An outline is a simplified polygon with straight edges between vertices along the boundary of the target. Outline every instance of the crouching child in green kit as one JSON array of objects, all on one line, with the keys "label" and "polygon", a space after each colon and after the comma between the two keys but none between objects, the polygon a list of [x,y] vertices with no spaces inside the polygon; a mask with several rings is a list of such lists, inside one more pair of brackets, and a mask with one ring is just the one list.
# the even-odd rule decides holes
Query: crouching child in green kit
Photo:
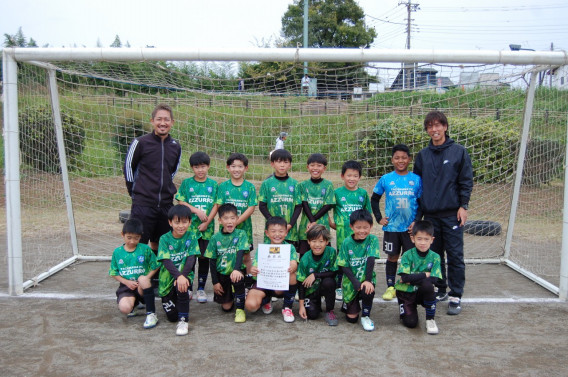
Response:
[{"label": "crouching child in green kit", "polygon": [[193,268],[195,264],[196,256],[201,255],[197,238],[194,232],[188,231],[191,221],[192,211],[184,205],[175,205],[168,212],[168,220],[172,230],[160,237],[158,252],[158,260],[163,263],[159,276],[159,293],[162,298],[162,305],[167,317],[168,321],[173,322],[177,321],[176,336],[188,335],[189,295],[189,288],[192,283],[194,275]]},{"label": "crouching child in green kit", "polygon": [[338,321],[333,311],[335,303],[335,278],[337,269],[336,258],[336,252],[334,248],[327,246],[331,238],[329,230],[323,225],[319,224],[314,224],[307,232],[307,241],[311,249],[305,253],[299,264],[297,274],[299,302],[299,314],[301,318],[313,320],[318,318],[322,311],[321,298],[325,297],[326,310],[324,318],[326,322],[329,326],[336,326]]},{"label": "crouching child in green kit", "polygon": [[416,221],[412,229],[411,238],[415,247],[403,253],[397,273],[400,277],[395,286],[401,320],[406,327],[413,328],[417,326],[418,322],[417,304],[423,305],[426,312],[426,330],[428,334],[437,335],[439,331],[434,318],[436,310],[436,298],[435,285],[438,279],[442,279],[440,256],[429,248],[434,240],[434,227],[430,221]]},{"label": "crouching child in green kit", "polygon": [[143,231],[143,225],[141,221],[137,219],[130,219],[125,222],[121,234],[124,241],[123,245],[115,249],[112,256],[109,274],[120,283],[119,287],[116,292],[118,307],[121,312],[131,318],[136,315],[134,309],[140,301],[146,305],[146,319],[144,324],[144,328],[154,328],[159,321],[155,313],[155,298],[154,291],[151,284],[151,278],[158,270],[160,266],[151,248],[146,244],[139,244]]},{"label": "crouching child in green kit", "polygon": [[210,269],[214,292],[214,301],[221,304],[224,311],[229,313],[235,305],[236,306],[235,323],[242,323],[246,321],[246,317],[244,309],[245,301],[245,289],[244,276],[241,271],[242,267],[244,254],[250,250],[247,232],[241,229],[236,229],[238,218],[238,211],[236,206],[229,203],[224,203],[218,209],[219,221],[222,226],[221,230],[213,235],[205,253],[205,257],[210,259]]}]

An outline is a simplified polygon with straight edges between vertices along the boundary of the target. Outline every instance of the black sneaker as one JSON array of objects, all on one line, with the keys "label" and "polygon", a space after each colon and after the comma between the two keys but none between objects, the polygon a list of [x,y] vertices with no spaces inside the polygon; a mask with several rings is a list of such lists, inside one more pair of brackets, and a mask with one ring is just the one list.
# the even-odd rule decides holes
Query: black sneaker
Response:
[{"label": "black sneaker", "polygon": [[448,293],[446,292],[438,292],[436,295],[436,301],[444,301],[448,299]]},{"label": "black sneaker", "polygon": [[461,300],[459,297],[455,297],[451,296],[453,297],[449,297],[449,301],[447,313],[449,315],[456,315],[460,314],[461,310]]}]

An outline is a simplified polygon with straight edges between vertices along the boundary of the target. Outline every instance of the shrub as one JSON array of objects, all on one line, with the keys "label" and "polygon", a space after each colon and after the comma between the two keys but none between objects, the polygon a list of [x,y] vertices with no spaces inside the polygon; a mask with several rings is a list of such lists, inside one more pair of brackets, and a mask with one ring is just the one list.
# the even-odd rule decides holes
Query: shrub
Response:
[{"label": "shrub", "polygon": [[[20,127],[19,138],[23,161],[27,164],[35,168],[45,172],[60,172],[61,170],[56,138],[55,127],[51,110],[49,107],[45,106],[27,108],[20,112],[19,121]],[[85,132],[82,120],[72,114],[62,113],[61,116],[65,149],[67,160],[68,170],[74,170],[77,166],[77,158],[81,155],[84,146]]]}]

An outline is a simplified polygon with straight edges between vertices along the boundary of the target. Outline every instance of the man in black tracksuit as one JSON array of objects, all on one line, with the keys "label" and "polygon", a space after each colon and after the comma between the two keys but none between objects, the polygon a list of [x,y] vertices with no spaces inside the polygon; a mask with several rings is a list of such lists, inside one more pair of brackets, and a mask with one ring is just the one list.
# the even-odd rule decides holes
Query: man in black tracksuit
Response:
[{"label": "man in black tracksuit", "polygon": [[[432,222],[435,228],[434,239],[431,249],[439,254],[441,259],[442,279],[437,283],[438,289],[437,299],[441,301],[447,299],[446,286],[450,288],[449,297],[448,314],[457,316],[461,311],[461,299],[465,282],[465,268],[463,248],[463,227],[467,219],[468,206],[473,186],[473,176],[471,160],[465,148],[461,145],[454,142],[447,134],[449,124],[445,115],[438,111],[433,111],[427,114],[424,123],[424,128],[431,138],[429,146],[421,150],[416,157],[413,172],[421,176],[423,184],[423,194],[419,200],[420,204],[417,220],[423,215],[425,220]],[[444,251],[447,256],[447,273],[445,264]]]},{"label": "man in black tracksuit", "polygon": [[173,182],[173,178],[177,172],[181,158],[181,145],[168,134],[174,122],[172,108],[162,104],[156,107],[152,113],[151,122],[153,126],[153,132],[137,138],[131,143],[126,158],[124,168],[124,175],[128,192],[132,199],[131,218],[139,218],[143,224],[143,232],[140,242],[149,244],[156,254],[158,247],[159,238],[170,230],[167,215],[168,211],[172,206],[173,198],[177,190]]}]

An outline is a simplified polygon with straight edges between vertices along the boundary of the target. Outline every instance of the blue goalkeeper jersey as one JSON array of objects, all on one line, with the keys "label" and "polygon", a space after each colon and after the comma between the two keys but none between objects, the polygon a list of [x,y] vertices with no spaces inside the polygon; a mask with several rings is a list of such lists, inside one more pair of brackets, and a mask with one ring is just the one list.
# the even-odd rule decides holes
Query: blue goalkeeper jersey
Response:
[{"label": "blue goalkeeper jersey", "polygon": [[406,175],[399,175],[394,171],[384,175],[379,180],[372,192],[385,197],[385,212],[382,216],[388,217],[389,223],[382,228],[386,232],[405,232],[415,219],[418,207],[418,199],[422,193],[422,182],[421,177],[409,171]]}]

